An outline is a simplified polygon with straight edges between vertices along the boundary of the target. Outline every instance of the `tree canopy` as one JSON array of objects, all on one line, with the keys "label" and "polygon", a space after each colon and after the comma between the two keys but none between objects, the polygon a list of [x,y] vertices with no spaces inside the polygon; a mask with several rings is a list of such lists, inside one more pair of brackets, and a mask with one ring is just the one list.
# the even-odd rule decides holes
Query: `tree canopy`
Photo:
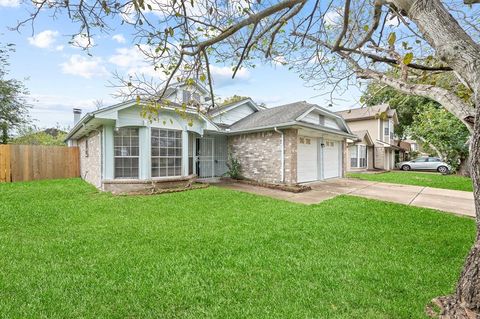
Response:
[{"label": "tree canopy", "polygon": [[468,144],[470,137],[470,133],[463,123],[457,118],[448,112],[437,102],[428,98],[412,95],[402,93],[390,87],[370,82],[361,99],[367,107],[385,103],[397,111],[399,123],[395,130],[397,136],[401,139],[413,138],[424,145],[424,151],[441,158],[449,163],[455,172],[462,167],[462,174],[468,174],[467,163],[465,163],[468,159]]},{"label": "tree canopy", "polygon": [[30,107],[26,100],[25,96],[28,92],[22,81],[8,78],[8,64],[9,53],[14,52],[14,48],[13,45],[0,45],[0,144],[6,144],[12,131],[13,130],[29,122],[29,116],[28,111]]},{"label": "tree canopy", "polygon": [[40,129],[34,126],[21,127],[23,128],[18,129],[16,136],[11,138],[9,142],[10,144],[33,145],[51,145],[64,146],[66,145],[65,140],[67,136],[67,132],[58,128]]}]

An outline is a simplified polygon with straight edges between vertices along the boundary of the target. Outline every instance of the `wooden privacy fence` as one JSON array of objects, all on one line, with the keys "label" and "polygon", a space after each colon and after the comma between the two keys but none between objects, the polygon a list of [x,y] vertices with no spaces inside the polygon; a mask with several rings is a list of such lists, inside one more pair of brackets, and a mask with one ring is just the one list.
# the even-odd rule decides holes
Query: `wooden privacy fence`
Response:
[{"label": "wooden privacy fence", "polygon": [[79,158],[79,151],[78,147],[49,146],[25,145],[0,145],[0,182],[11,182],[63,178],[80,177]]}]

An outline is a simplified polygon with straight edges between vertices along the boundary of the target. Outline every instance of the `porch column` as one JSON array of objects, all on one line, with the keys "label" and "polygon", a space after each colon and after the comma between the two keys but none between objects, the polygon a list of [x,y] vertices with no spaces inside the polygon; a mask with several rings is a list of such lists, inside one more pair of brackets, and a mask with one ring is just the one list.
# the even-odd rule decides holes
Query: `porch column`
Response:
[{"label": "porch column", "polygon": [[150,165],[151,157],[151,144],[150,131],[150,127],[140,127],[139,130],[139,179],[149,179],[151,176],[151,163]]},{"label": "porch column", "polygon": [[113,126],[103,126],[103,141],[102,146],[103,150],[103,162],[102,179],[114,179],[114,130]]},{"label": "porch column", "polygon": [[188,139],[188,132],[186,127],[185,126],[182,132],[182,176],[188,176],[189,170],[189,165],[188,150],[189,146]]}]

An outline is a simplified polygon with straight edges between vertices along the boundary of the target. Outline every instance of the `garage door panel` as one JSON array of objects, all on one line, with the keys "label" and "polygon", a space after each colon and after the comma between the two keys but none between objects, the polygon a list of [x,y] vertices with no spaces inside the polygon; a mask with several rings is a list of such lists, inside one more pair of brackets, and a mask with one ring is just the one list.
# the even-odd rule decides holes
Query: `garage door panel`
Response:
[{"label": "garage door panel", "polygon": [[298,138],[297,157],[297,181],[301,183],[302,182],[306,182],[318,180],[318,146],[317,139],[312,137],[301,136]]},{"label": "garage door panel", "polygon": [[324,157],[324,163],[323,167],[324,171],[324,179],[340,177],[340,150],[341,142],[337,141],[325,140],[324,145],[323,151]]}]

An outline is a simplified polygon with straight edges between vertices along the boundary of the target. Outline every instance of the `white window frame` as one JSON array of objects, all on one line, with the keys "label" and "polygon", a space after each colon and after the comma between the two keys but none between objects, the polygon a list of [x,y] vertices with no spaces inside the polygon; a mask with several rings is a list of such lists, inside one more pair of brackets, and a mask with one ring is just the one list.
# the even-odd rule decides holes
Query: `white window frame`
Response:
[{"label": "white window frame", "polygon": [[[349,147],[350,159],[350,167],[353,168],[367,168],[368,162],[368,155],[367,146],[364,144],[356,144],[358,145],[353,145]],[[365,157],[361,157],[361,149],[364,148],[365,152]],[[354,151],[355,157],[352,157],[352,152],[354,148]],[[361,161],[364,160],[364,164],[362,166]],[[355,165],[351,165],[353,164],[353,160],[355,160]]]},{"label": "white window frame", "polygon": [[[139,179],[140,161],[139,128],[135,127],[125,127],[123,128],[117,128],[114,133],[114,179]],[[136,159],[136,168],[133,164],[129,167],[122,166],[123,170],[126,168],[132,170],[136,169],[136,174],[128,174],[128,177],[123,172],[121,175],[117,175],[117,159],[131,159],[132,164]],[[118,136],[121,132],[129,130],[129,135],[124,135]],[[122,138],[122,142],[119,146],[117,143],[117,138]],[[132,138],[136,138],[137,140],[136,145],[132,144]],[[137,132],[135,136],[131,134],[132,130]],[[128,144],[122,143],[128,140]]]},{"label": "white window frame", "polygon": [[387,121],[383,121],[383,131],[384,141],[388,141],[390,138],[390,120],[385,120]]},{"label": "white window frame", "polygon": [[[182,159],[183,143],[181,130],[166,129],[160,128],[151,128],[151,139],[150,143],[151,149],[151,174],[152,178],[177,177],[182,176],[183,167]],[[158,162],[158,165],[153,163]]]},{"label": "white window frame", "polygon": [[182,102],[184,103],[188,103],[190,102],[192,98],[192,94],[191,92],[187,90],[183,90],[182,93]]}]

